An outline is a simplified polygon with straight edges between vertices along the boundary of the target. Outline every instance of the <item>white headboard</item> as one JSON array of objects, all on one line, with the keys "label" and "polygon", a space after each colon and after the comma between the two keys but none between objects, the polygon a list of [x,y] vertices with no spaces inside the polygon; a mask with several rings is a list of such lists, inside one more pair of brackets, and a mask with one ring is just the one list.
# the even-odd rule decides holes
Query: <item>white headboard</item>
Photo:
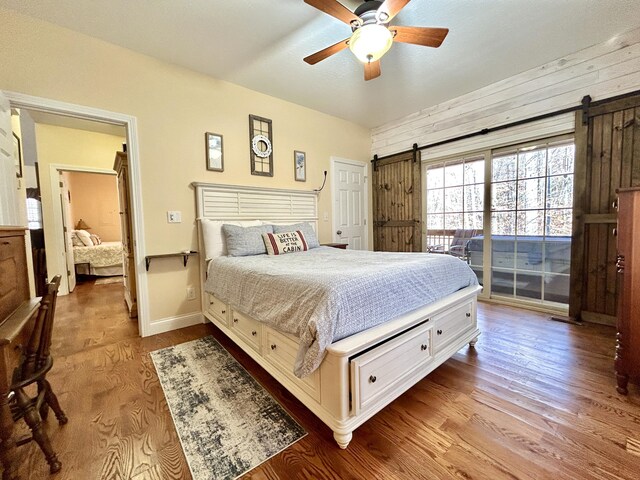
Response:
[{"label": "white headboard", "polygon": [[212,184],[195,182],[191,184],[195,188],[196,196],[196,218],[205,218],[215,220],[253,220],[294,221],[306,221],[312,223],[317,227],[317,193],[313,191],[305,191],[243,186]]}]

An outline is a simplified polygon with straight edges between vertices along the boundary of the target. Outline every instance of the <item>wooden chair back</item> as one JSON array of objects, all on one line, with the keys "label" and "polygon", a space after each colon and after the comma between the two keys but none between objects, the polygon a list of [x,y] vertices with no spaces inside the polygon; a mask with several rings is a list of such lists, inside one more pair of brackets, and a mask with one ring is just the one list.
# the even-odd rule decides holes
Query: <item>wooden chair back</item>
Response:
[{"label": "wooden chair back", "polygon": [[56,275],[51,282],[46,285],[46,291],[42,298],[40,306],[36,316],[34,326],[26,348],[23,352],[22,359],[14,377],[14,382],[22,382],[34,380],[44,374],[51,364],[49,359],[50,355],[50,349],[57,296],[58,291],[61,279],[61,275]]}]

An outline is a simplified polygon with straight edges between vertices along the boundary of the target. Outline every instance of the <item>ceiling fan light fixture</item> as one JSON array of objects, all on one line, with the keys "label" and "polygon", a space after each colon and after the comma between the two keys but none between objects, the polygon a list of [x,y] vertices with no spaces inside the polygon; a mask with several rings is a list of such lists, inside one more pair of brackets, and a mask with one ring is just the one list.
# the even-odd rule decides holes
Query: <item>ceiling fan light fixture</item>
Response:
[{"label": "ceiling fan light fixture", "polygon": [[349,41],[349,47],[352,52],[361,62],[366,63],[377,61],[388,51],[393,43],[393,35],[391,31],[383,25],[377,24],[367,24],[355,30],[352,35]]}]

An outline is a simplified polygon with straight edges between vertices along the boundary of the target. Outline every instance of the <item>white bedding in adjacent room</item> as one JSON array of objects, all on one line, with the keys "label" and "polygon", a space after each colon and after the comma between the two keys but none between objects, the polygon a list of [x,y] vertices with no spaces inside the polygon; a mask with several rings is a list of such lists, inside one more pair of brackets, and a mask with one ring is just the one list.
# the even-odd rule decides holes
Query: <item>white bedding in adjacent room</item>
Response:
[{"label": "white bedding in adjacent room", "polygon": [[205,290],[255,319],[300,338],[300,346],[294,372],[299,378],[311,374],[321,363],[328,345],[343,338],[368,329],[433,302],[465,287],[477,284],[477,277],[465,262],[447,255],[356,251],[321,247],[304,252],[279,256],[259,255],[243,257],[217,257],[210,262]]},{"label": "white bedding in adjacent room", "polygon": [[73,248],[75,264],[84,263],[89,263],[91,267],[96,268],[118,266],[122,266],[123,261],[122,242],[103,242],[102,244],[90,246],[76,246]]}]

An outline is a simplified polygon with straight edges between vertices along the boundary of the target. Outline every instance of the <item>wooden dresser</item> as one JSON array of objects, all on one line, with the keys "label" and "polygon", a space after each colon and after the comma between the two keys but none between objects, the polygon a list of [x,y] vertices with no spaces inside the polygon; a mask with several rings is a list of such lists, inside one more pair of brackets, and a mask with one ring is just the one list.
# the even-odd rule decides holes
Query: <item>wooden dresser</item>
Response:
[{"label": "wooden dresser", "polygon": [[29,291],[25,244],[25,227],[0,227],[0,462],[3,466],[4,472],[4,478],[12,478],[16,466],[11,464],[9,451],[15,446],[13,436],[13,422],[7,400],[11,373],[17,364],[16,352],[13,347],[15,343],[20,343],[20,337],[27,323],[38,306],[38,299],[29,300]]},{"label": "wooden dresser", "polygon": [[617,315],[617,340],[615,364],[617,383],[617,391],[622,394],[628,394],[627,386],[630,377],[635,378],[640,377],[640,188],[618,189],[617,262],[617,269],[619,277],[619,299]]},{"label": "wooden dresser", "polygon": [[131,214],[131,206],[129,192],[128,158],[126,152],[117,152],[116,155],[113,169],[117,172],[118,182],[118,189],[120,209],[122,239],[123,249],[123,280],[125,292],[125,301],[129,310],[129,316],[133,318],[137,317],[137,294],[135,269],[133,228]]}]

